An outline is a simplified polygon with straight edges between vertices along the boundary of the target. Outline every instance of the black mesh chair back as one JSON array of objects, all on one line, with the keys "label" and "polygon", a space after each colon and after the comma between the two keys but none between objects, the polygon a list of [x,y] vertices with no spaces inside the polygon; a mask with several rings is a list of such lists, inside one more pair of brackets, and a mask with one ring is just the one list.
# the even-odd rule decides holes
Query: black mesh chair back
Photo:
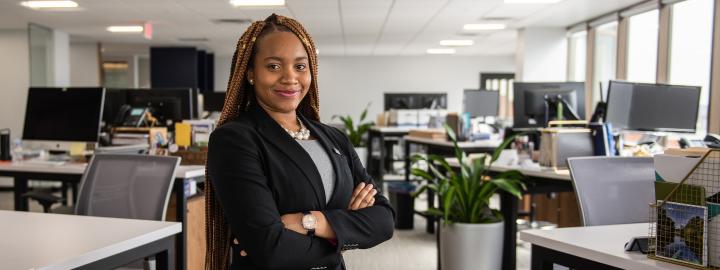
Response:
[{"label": "black mesh chair back", "polygon": [[175,157],[144,155],[96,154],[91,160],[82,179],[75,214],[80,215],[155,220],[164,221],[165,215],[175,176],[175,172],[180,162],[180,157]]}]

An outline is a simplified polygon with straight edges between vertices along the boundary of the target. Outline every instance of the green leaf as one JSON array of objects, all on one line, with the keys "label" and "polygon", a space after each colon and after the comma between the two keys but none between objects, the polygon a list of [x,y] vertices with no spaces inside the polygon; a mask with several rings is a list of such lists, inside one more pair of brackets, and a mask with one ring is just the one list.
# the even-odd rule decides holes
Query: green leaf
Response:
[{"label": "green leaf", "polygon": [[442,211],[436,208],[429,208],[425,211],[424,212],[425,214],[435,216],[442,216],[445,214]]},{"label": "green leaf", "polygon": [[510,181],[506,179],[496,178],[497,179],[492,179],[490,182],[495,185],[499,188],[509,193],[518,198],[521,198],[522,194],[520,188],[515,185]]},{"label": "green leaf", "polygon": [[432,175],[423,170],[417,168],[413,168],[412,171],[412,175],[418,176],[429,181],[431,181],[435,179]]},{"label": "green leaf", "polygon": [[519,133],[521,134],[516,134],[504,139],[504,141],[497,147],[493,153],[491,161],[491,163],[495,162],[500,155],[503,149],[506,149],[509,144],[514,141],[516,137],[528,134],[526,133]]}]

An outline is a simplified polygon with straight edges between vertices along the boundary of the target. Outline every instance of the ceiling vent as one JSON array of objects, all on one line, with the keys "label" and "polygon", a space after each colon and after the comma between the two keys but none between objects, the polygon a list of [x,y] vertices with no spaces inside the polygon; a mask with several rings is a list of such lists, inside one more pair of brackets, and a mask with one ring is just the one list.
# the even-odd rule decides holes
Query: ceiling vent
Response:
[{"label": "ceiling vent", "polygon": [[240,19],[230,18],[227,18],[223,19],[216,19],[212,20],[213,23],[218,24],[248,24],[252,22],[250,19]]},{"label": "ceiling vent", "polygon": [[193,37],[189,38],[178,38],[179,41],[184,42],[205,42],[209,41],[209,39],[204,37]]}]

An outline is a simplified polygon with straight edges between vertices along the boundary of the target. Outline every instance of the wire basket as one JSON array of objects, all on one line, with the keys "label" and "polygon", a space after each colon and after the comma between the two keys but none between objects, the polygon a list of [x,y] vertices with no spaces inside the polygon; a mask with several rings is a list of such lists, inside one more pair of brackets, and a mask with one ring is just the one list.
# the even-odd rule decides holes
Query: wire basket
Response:
[{"label": "wire basket", "polygon": [[[660,260],[699,269],[720,269],[720,214],[720,161],[720,150],[708,150],[694,167],[680,183],[656,182],[656,191],[657,201],[650,205],[649,252],[648,257],[653,259]],[[662,190],[670,191],[661,196]]]}]

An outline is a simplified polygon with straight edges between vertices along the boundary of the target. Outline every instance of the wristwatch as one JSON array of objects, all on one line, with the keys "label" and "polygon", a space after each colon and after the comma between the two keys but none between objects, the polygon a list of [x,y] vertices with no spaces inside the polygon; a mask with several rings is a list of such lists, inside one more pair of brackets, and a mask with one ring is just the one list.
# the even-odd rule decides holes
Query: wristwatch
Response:
[{"label": "wristwatch", "polygon": [[312,215],[310,211],[303,211],[302,224],[303,228],[307,230],[307,235],[312,236],[314,236],[317,223],[317,219],[316,217]]}]

